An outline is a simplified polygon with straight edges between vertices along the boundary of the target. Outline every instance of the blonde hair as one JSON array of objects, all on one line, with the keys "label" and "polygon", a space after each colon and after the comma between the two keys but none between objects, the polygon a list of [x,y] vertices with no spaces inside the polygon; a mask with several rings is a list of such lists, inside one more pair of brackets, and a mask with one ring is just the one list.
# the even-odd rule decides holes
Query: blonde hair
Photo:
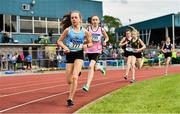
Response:
[{"label": "blonde hair", "polygon": [[140,35],[140,34],[138,30],[134,28],[133,29],[131,32],[132,34],[133,32],[137,34],[138,38]]},{"label": "blonde hair", "polygon": [[167,36],[166,39],[166,41],[169,40],[171,41],[170,37]]}]

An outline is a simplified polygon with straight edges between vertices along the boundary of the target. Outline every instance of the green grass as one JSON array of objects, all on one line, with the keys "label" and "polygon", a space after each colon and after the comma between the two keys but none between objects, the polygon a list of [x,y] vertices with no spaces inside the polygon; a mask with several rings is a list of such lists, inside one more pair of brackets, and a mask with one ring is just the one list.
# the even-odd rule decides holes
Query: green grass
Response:
[{"label": "green grass", "polygon": [[80,109],[80,113],[180,113],[180,74],[175,74],[177,75],[171,75],[145,81],[140,83],[136,83],[132,85],[118,90],[109,95],[108,95],[94,103],[85,108],[81,110]]}]

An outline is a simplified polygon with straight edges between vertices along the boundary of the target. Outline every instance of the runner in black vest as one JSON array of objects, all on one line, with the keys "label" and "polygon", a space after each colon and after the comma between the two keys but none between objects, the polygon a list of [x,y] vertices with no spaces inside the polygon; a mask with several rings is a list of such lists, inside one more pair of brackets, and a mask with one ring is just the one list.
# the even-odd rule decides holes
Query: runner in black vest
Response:
[{"label": "runner in black vest", "polygon": [[169,64],[171,60],[172,52],[173,50],[174,52],[174,46],[170,43],[170,39],[168,36],[166,39],[166,42],[163,44],[162,49],[161,49],[165,57],[166,61],[165,75],[167,75]]}]

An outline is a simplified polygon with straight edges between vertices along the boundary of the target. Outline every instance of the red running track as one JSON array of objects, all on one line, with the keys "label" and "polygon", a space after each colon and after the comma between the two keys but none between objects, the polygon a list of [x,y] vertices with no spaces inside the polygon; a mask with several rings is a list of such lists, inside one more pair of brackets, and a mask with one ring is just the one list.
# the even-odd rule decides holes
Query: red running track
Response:
[{"label": "red running track", "polygon": [[[68,87],[64,73],[54,74],[31,75],[21,76],[16,76],[0,77],[0,113],[72,113],[76,111],[82,107],[90,102],[99,98],[108,93],[125,86],[130,85],[130,83],[124,80],[123,77],[124,70],[113,69],[115,70],[108,70],[106,77],[102,77],[100,73],[96,72],[89,92],[84,92],[82,89],[83,84],[86,82],[87,76],[87,72],[83,72],[78,81],[78,89],[76,93],[74,101],[75,101],[75,106],[72,108],[67,108],[66,104],[66,100],[68,96]],[[145,80],[162,76],[164,72],[164,68],[144,68],[146,69],[136,70],[136,78],[138,82]],[[170,73],[180,73],[180,66],[172,66],[168,69]]]}]

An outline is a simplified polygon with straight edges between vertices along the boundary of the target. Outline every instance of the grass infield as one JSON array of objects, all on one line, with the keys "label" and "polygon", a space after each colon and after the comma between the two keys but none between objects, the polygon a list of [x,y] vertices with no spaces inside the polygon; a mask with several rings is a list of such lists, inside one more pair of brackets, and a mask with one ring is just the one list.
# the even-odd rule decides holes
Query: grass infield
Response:
[{"label": "grass infield", "polygon": [[79,113],[180,113],[180,74],[175,74],[177,75],[171,75],[165,76],[158,78],[138,83],[135,83],[127,87],[122,88],[100,99],[86,107],[80,110]]}]

